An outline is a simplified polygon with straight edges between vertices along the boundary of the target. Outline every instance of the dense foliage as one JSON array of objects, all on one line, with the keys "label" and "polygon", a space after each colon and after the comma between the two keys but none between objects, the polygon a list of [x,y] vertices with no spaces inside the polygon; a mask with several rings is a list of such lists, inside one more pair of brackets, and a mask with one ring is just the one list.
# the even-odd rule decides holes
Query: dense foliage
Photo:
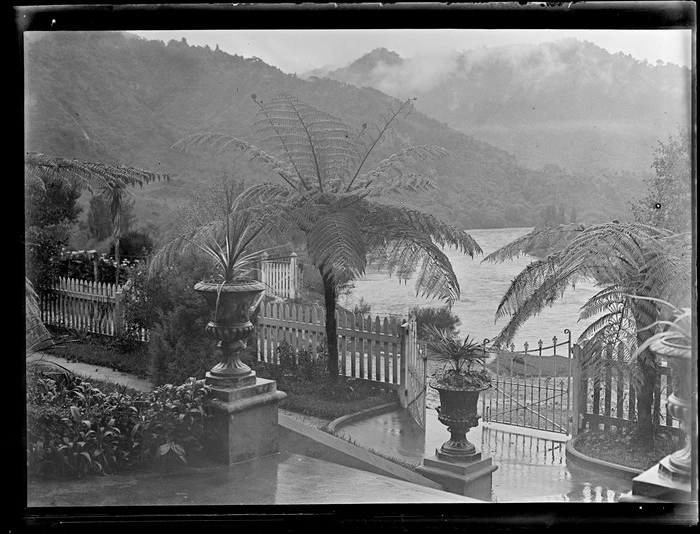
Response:
[{"label": "dense foliage", "polygon": [[110,474],[129,467],[142,467],[169,456],[174,456],[185,462],[191,455],[200,451],[205,442],[205,423],[207,416],[207,387],[191,381],[175,386],[171,384],[160,387],[150,393],[130,394],[122,390],[106,393],[89,383],[70,374],[46,373],[33,366],[29,371],[27,393],[27,438],[28,472],[30,477],[82,477],[95,474]]},{"label": "dense foliage", "polygon": [[690,131],[681,129],[676,135],[670,136],[666,143],[659,141],[656,151],[653,165],[655,172],[655,177],[646,180],[647,190],[647,195],[631,207],[636,221],[679,233],[692,231],[691,209],[692,205],[691,185],[692,181],[692,155]]},{"label": "dense foliage", "polygon": [[416,307],[411,310],[411,313],[415,318],[418,329],[418,338],[427,341],[438,341],[434,329],[447,333],[451,336],[457,334],[461,321],[457,315],[452,312],[450,307],[446,306],[440,307]]},{"label": "dense foliage", "polygon": [[57,180],[53,180],[42,184],[32,182],[25,184],[25,264],[26,274],[38,294],[42,295],[52,288],[57,277],[61,275],[60,258],[61,250],[68,243],[70,227],[77,219],[81,209],[76,203],[80,193],[66,183]]}]

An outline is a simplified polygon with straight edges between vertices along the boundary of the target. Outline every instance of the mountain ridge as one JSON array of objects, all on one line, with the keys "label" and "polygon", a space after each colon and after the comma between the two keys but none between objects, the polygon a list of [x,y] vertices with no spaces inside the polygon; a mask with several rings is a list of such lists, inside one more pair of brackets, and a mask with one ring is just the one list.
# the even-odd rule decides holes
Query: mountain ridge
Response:
[{"label": "mountain ridge", "polygon": [[[208,132],[226,133],[257,143],[254,126],[257,107],[250,97],[254,92],[262,101],[284,91],[359,128],[364,123],[371,125],[400,101],[373,88],[360,88],[330,79],[307,80],[288,74],[255,58],[246,58],[205,47],[191,46],[184,40],[165,43],[105,32],[48,33],[25,43],[25,150],[108,163],[130,165],[171,173],[172,180],[138,190],[136,214],[162,235],[171,227],[176,208],[182,205],[193,191],[219,171],[219,162],[180,154],[168,149],[175,141],[191,133]],[[393,128],[367,168],[406,146],[426,144],[440,145],[456,154],[455,159],[436,162],[433,179],[440,189],[429,195],[386,198],[385,202],[398,203],[427,211],[464,228],[522,227],[537,225],[546,206],[559,205],[569,213],[574,208],[582,222],[628,217],[623,201],[644,190],[639,176],[626,173],[592,176],[567,171],[554,165],[536,171],[518,165],[513,155],[475,137],[457,131],[417,109]],[[270,178],[249,176],[252,183]]]}]

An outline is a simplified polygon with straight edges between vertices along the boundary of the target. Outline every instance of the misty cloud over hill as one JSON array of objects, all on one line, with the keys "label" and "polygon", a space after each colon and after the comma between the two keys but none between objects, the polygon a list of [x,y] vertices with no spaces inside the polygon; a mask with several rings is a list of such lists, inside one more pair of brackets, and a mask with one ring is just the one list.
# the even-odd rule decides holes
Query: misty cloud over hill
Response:
[{"label": "misty cloud over hill", "polygon": [[552,163],[575,171],[597,171],[602,168],[641,172],[649,170],[657,140],[677,131],[679,125],[689,125],[691,70],[670,64],[642,62],[622,53],[612,54],[590,42],[573,39],[564,39],[554,42],[536,45],[515,45],[493,48],[484,48],[437,56],[419,56],[405,59],[390,50],[378,48],[343,68],[321,69],[307,75],[324,76],[360,87],[371,87],[400,98],[417,96],[416,108],[458,130],[482,139],[516,155],[519,161],[535,169]]}]

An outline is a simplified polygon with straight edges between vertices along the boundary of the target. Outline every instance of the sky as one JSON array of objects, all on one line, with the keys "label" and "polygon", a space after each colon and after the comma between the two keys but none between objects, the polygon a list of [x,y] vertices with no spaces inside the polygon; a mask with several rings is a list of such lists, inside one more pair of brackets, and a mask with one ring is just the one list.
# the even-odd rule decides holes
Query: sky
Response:
[{"label": "sky", "polygon": [[612,53],[623,52],[641,60],[647,59],[651,64],[659,60],[688,67],[692,66],[691,46],[692,38],[691,30],[511,30],[390,29],[386,30],[215,30],[129,31],[145,38],[167,42],[173,39],[180,40],[184,37],[190,45],[219,47],[225,52],[246,57],[257,57],[287,73],[302,74],[312,69],[327,66],[342,67],[378,47],[388,48],[406,59],[418,56],[432,56],[484,47],[548,42],[572,37],[593,42]]}]

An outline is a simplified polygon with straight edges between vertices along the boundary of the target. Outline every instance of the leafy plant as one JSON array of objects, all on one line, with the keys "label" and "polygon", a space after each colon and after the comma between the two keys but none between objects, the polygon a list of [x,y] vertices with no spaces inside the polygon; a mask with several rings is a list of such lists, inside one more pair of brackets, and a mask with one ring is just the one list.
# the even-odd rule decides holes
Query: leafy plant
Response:
[{"label": "leafy plant", "polygon": [[272,237],[272,222],[277,220],[277,216],[253,201],[248,195],[243,194],[242,185],[232,173],[224,173],[217,177],[210,188],[201,195],[192,198],[185,209],[180,213],[184,231],[161,247],[152,258],[150,264],[150,272],[160,272],[173,265],[185,254],[193,253],[202,257],[208,261],[210,269],[208,276],[210,280],[222,283],[255,279],[255,272],[262,253],[269,249],[265,247]]},{"label": "leafy plant", "polygon": [[443,369],[435,374],[435,384],[452,389],[484,389],[489,387],[491,383],[490,373],[484,368],[477,370],[471,368],[475,364],[485,365],[486,356],[484,352],[484,347],[474,340],[467,336],[461,341],[451,333],[443,329],[439,329],[432,325],[425,328],[432,340],[426,344],[428,351],[436,357],[438,362],[443,364]]},{"label": "leafy plant", "polygon": [[191,380],[177,386],[165,385],[150,393],[127,394],[125,387],[106,393],[69,373],[57,382],[55,374],[46,374],[36,368],[31,368],[28,378],[27,403],[27,438],[28,468],[31,476],[57,476],[81,478],[88,475],[113,473],[127,467],[145,466],[167,455],[186,461],[189,455],[200,450],[206,437],[205,422],[208,415],[208,387]]},{"label": "leafy plant", "polygon": [[375,148],[414,107],[410,99],[387,112],[374,127],[364,124],[358,131],[335,117],[287,94],[278,94],[267,104],[252,96],[259,109],[255,124],[267,152],[248,142],[228,135],[213,133],[191,135],[177,142],[173,147],[186,152],[220,155],[235,152],[246,154],[265,171],[281,179],[283,184],[262,184],[251,187],[243,195],[252,202],[280,215],[280,221],[287,225],[291,222],[305,236],[307,253],[323,279],[326,316],[326,338],[334,341],[328,344],[329,377],[333,382],[338,376],[337,326],[335,316],[339,287],[361,275],[370,262],[388,269],[402,280],[410,279],[418,269],[416,291],[426,296],[435,296],[451,301],[459,297],[459,285],[449,260],[442,250],[442,246],[453,246],[470,256],[481,251],[478,245],[468,234],[419,211],[371,201],[370,196],[423,192],[435,188],[432,180],[419,171],[421,165],[433,160],[453,156],[450,152],[437,146],[423,145],[406,148],[384,159],[371,170],[364,171]]}]

